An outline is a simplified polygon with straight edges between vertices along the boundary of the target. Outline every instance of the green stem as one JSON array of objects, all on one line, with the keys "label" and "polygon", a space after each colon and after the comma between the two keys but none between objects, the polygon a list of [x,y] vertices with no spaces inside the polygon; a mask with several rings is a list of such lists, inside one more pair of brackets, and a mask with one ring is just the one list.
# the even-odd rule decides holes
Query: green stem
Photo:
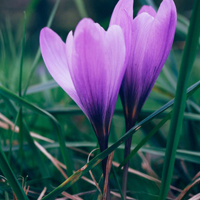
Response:
[{"label": "green stem", "polygon": [[[125,162],[127,163],[125,164],[123,170],[122,185],[122,191],[124,199],[126,199],[127,186],[127,182],[128,172],[129,162]],[[126,139],[125,145],[124,158],[125,160],[130,153],[131,148],[132,136],[127,140]]]},{"label": "green stem", "polygon": [[[122,186],[122,191],[124,199],[126,199],[127,186],[128,170],[129,166],[129,162],[128,162],[124,165],[123,169]],[[136,114],[134,119],[133,120],[132,115],[127,115],[125,114],[126,128],[126,132],[128,132],[133,126],[134,128],[134,126],[136,122],[137,117]],[[129,155],[131,150],[132,136],[131,134],[131,138],[130,136],[125,142],[124,159],[126,159]],[[125,113],[127,112],[123,112]]]},{"label": "green stem", "polygon": [[[103,159],[102,162],[102,167],[104,179],[104,186],[105,188],[106,181],[105,181],[107,173],[108,173],[107,170],[107,165],[108,157],[107,157]],[[108,148],[108,138],[103,138],[105,139],[99,140],[100,150],[102,152],[106,149]],[[111,199],[110,192],[109,180],[108,179],[107,188],[107,193],[106,197],[107,195],[107,200],[110,200]],[[108,176],[109,178],[109,175]]]}]

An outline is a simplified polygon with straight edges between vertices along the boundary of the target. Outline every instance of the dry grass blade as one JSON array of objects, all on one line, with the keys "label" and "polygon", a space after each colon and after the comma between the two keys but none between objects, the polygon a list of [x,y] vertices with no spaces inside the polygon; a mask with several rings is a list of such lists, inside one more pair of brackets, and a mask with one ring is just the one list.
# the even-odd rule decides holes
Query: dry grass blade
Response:
[{"label": "dry grass blade", "polygon": [[55,141],[45,137],[33,132],[30,132],[30,134],[33,138],[45,141],[51,143],[55,143]]},{"label": "dry grass blade", "polygon": [[75,195],[73,196],[69,194],[66,192],[62,192],[62,195],[72,200],[83,200],[83,199]]},{"label": "dry grass blade", "polygon": [[[96,187],[99,191],[102,196],[102,192],[98,184],[93,175],[91,170],[89,170],[90,175],[95,184]],[[97,149],[93,149],[89,154],[87,160],[87,164],[89,161],[89,159],[93,152],[99,149],[100,148],[95,148]]]},{"label": "dry grass blade", "polygon": [[[156,183],[161,183],[161,181],[155,178],[145,174],[139,171],[135,170],[131,168],[130,169],[129,167],[128,172],[139,176],[152,181]],[[170,186],[171,190],[172,188],[173,190],[181,193],[182,191],[182,190],[177,188],[173,186]],[[118,167],[119,167],[120,164],[116,162],[113,161],[113,166]]]},{"label": "dry grass blade", "polygon": [[28,195],[28,194],[30,187],[31,186],[26,186],[26,185],[25,183],[24,190],[26,195]]},{"label": "dry grass blade", "polygon": [[198,172],[192,180],[192,183],[187,186],[180,194],[176,199],[177,200],[181,200],[184,196],[185,198],[185,196],[189,191],[189,190],[195,186],[196,184],[200,183],[200,172]]},{"label": "dry grass blade", "polygon": [[138,152],[138,154],[142,160],[142,167],[147,173],[153,177],[158,179],[159,177],[158,176],[151,167],[148,161],[142,152]]},{"label": "dry grass blade", "polygon": [[[55,158],[49,153],[47,152],[45,148],[38,143],[39,142],[34,141],[39,150],[49,159],[60,172],[65,178],[66,179],[68,178],[64,171],[63,171],[61,167],[63,167],[65,170],[66,168],[67,167]],[[75,200],[82,200],[81,198],[75,195],[73,196],[65,192],[63,192],[62,195],[70,199]]]},{"label": "dry grass blade", "polygon": [[[96,186],[97,188],[98,183],[95,181],[91,180],[88,178],[84,176],[83,176],[80,178],[91,184],[92,185]],[[66,169],[66,166],[62,163],[59,161],[55,159],[58,165],[59,165],[63,168]],[[120,198],[121,196],[119,193],[111,191],[111,193],[112,195]],[[129,196],[125,197],[128,199],[126,200],[136,200],[131,197],[127,197]],[[90,154],[90,157],[94,151],[94,150],[90,153],[87,153],[88,156]],[[64,200],[67,198],[59,198],[59,200]],[[78,193],[80,194],[76,194],[79,196],[83,193]],[[100,193],[101,191],[99,187]],[[93,178],[93,175],[92,176]]]},{"label": "dry grass blade", "polygon": [[113,158],[114,154],[114,151],[109,155],[108,156],[106,167],[106,174],[104,186],[103,200],[106,200],[107,192],[107,190],[109,186],[108,183],[109,185],[108,181],[109,183],[109,176],[111,168]]},{"label": "dry grass blade", "polygon": [[[128,169],[129,172],[137,175],[147,179],[155,182],[160,183],[161,181],[155,178],[145,174],[139,171],[135,170],[131,168]],[[116,167],[118,167],[120,164],[116,162],[113,161],[113,165]]]},{"label": "dry grass blade", "polygon": [[[74,151],[81,153],[85,155],[89,155],[88,152],[81,149],[79,149],[75,147],[67,146],[68,148],[73,150]],[[93,156],[93,154],[90,154],[90,156]]]},{"label": "dry grass blade", "polygon": [[[159,178],[158,176],[151,167],[148,161],[142,152],[138,151],[138,154],[142,160],[142,168],[151,176],[158,179]],[[173,193],[172,194],[171,189],[168,193],[168,198],[176,199],[175,198],[175,197]],[[157,186],[160,187],[160,183],[156,183]]]},{"label": "dry grass blade", "polygon": [[198,178],[199,176],[200,178],[200,172],[198,172],[194,177],[192,180],[194,180]]},{"label": "dry grass blade", "polygon": [[95,182],[92,180],[91,180],[84,176],[80,177],[87,182],[95,186],[96,186]]},{"label": "dry grass blade", "polygon": [[[121,195],[118,193],[111,191],[111,194],[119,198],[121,198]],[[126,196],[126,200],[138,200],[131,197],[127,196]]]},{"label": "dry grass blade", "polygon": [[[84,176],[80,177],[87,182],[95,186],[96,186],[95,182],[92,180],[91,180]],[[55,158],[53,159],[57,164],[58,165],[64,169],[66,170],[66,166],[58,160]],[[86,154],[89,155],[89,153]],[[48,152],[47,151],[47,153],[48,153]],[[92,155],[92,154],[91,153],[91,155]],[[50,156],[51,156],[51,155],[50,154]]]},{"label": "dry grass blade", "polygon": [[[0,121],[0,127],[6,130],[10,129],[15,132],[17,133],[19,132],[19,128],[18,126],[14,126],[16,125],[6,117],[0,113],[0,119],[4,121],[5,122]],[[30,132],[30,135],[34,138],[42,140],[50,143],[53,143],[56,142],[48,138],[42,136],[36,133],[32,132]]]},{"label": "dry grass blade", "polygon": [[199,200],[200,198],[200,193],[196,195],[189,199],[190,200]]},{"label": "dry grass blade", "polygon": [[42,153],[50,160],[51,160],[51,161],[54,165],[60,172],[65,178],[66,180],[68,178],[66,174],[58,164],[57,160],[49,153],[47,152],[45,148],[38,143],[39,142],[34,141],[35,144]]},{"label": "dry grass blade", "polygon": [[45,186],[44,188],[37,200],[41,200],[43,196],[44,196],[47,189]]},{"label": "dry grass blade", "polygon": [[[84,176],[81,177],[81,178],[92,185],[96,186],[95,182],[91,180]],[[111,191],[111,193],[112,195],[120,198],[121,196],[119,193]],[[137,200],[132,198],[132,197],[127,196],[126,199],[129,200]],[[76,194],[80,196],[81,194],[82,196],[82,193],[78,193],[80,194]],[[86,191],[84,194],[87,193]]]}]

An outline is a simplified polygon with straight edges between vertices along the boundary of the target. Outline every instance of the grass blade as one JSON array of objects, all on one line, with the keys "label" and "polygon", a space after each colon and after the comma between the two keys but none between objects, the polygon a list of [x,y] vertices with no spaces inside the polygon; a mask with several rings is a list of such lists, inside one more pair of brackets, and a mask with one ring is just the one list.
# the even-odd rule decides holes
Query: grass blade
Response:
[{"label": "grass blade", "polygon": [[[191,151],[187,150],[177,149],[176,155],[176,159],[179,159],[190,162],[200,164],[200,154],[199,152]],[[143,153],[144,152],[152,154],[161,156],[165,156],[166,149],[164,148],[148,147],[144,147],[140,149]]]},{"label": "grass blade", "polygon": [[118,179],[115,168],[112,166],[111,171],[112,169],[112,173],[116,183],[117,183],[117,186],[120,194],[121,200],[124,200],[124,198],[121,188],[120,184],[118,180]]},{"label": "grass blade", "polygon": [[20,67],[19,82],[19,95],[21,98],[22,94],[22,80],[23,66],[24,51],[25,44],[25,40],[26,26],[26,14],[24,11],[24,25],[23,34],[22,45],[22,49],[20,63]]},{"label": "grass blade", "polygon": [[88,17],[88,15],[84,5],[84,1],[80,0],[75,0],[75,3],[78,9],[79,13],[82,18],[87,17]]},{"label": "grass blade", "polygon": [[16,55],[17,55],[16,51],[15,44],[12,32],[11,29],[12,31],[11,25],[10,18],[6,18],[5,20],[6,22],[6,26],[9,43],[9,46],[12,60],[15,61],[17,57]]},{"label": "grass blade", "polygon": [[1,51],[1,58],[0,56],[1,60],[0,58],[1,64],[1,68],[5,69],[5,57],[6,59],[5,46],[2,32],[0,29],[0,35],[1,49],[0,47]]},{"label": "grass blade", "polygon": [[[25,96],[30,83],[30,81],[34,73],[37,66],[37,64],[41,55],[40,47],[39,46],[33,63],[31,67],[31,71],[29,76],[28,81],[25,87],[24,91],[23,96]],[[60,2],[60,0],[57,0],[54,6],[49,19],[47,25],[47,27],[50,27],[52,23],[54,17],[57,9]]]},{"label": "grass blade", "polygon": [[[22,82],[23,66],[24,50],[25,45],[25,41],[26,25],[26,14],[24,11],[24,25],[23,34],[22,45],[22,49],[20,63],[20,68],[19,72],[20,70],[19,79],[19,95],[21,98],[22,94]],[[22,107],[20,107],[19,112],[19,139],[20,149],[19,151],[21,163],[21,168],[20,170],[22,175],[23,158],[23,139],[24,141],[23,134],[23,120],[22,111]]]},{"label": "grass blade", "polygon": [[1,145],[0,147],[0,168],[2,171],[4,175],[7,179],[9,183],[9,184],[17,197],[20,200],[29,200],[19,183],[12,170],[9,164],[8,163],[8,162],[4,153],[1,148]]},{"label": "grass blade", "polygon": [[26,93],[28,96],[28,94],[32,94],[45,91],[53,88],[59,87],[59,85],[53,80],[48,80],[50,81],[46,81],[45,83],[42,83],[35,85],[29,87]]},{"label": "grass blade", "polygon": [[160,200],[166,199],[171,181],[173,172],[176,151],[178,144],[180,136],[183,118],[183,114],[185,109],[186,99],[186,89],[189,76],[192,67],[194,62],[199,42],[200,28],[199,24],[200,18],[200,1],[196,0],[195,2],[193,11],[191,19],[188,33],[184,50],[181,65],[180,71],[175,98],[175,102],[173,108],[172,118],[170,126],[168,138],[167,143],[166,154],[165,158],[163,171],[162,175],[161,188],[159,199]]}]

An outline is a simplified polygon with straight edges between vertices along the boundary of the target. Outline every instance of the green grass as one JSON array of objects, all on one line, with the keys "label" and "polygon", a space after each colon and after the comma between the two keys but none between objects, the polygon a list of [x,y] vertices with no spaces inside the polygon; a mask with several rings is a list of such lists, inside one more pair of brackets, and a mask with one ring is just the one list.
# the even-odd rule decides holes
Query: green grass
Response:
[{"label": "green grass", "polygon": [[[52,200],[63,197],[63,191],[75,198],[96,200],[100,194],[88,173],[90,169],[103,192],[101,161],[114,150],[115,152],[110,177],[110,185],[116,199],[123,199],[121,190],[122,172],[121,168],[129,160],[131,170],[128,175],[127,190],[127,196],[139,200],[156,200],[175,199],[179,196],[180,200],[187,199],[199,193],[198,176],[200,161],[200,81],[200,61],[199,40],[200,28],[199,24],[200,18],[200,4],[198,0],[195,1],[192,17],[188,19],[184,11],[177,7],[178,15],[176,34],[173,46],[167,61],[153,89],[140,114],[137,124],[128,132],[124,134],[125,125],[121,103],[118,99],[112,123],[108,149],[101,153],[97,150],[91,155],[90,162],[86,163],[90,152],[97,147],[97,140],[91,125],[83,113],[64,91],[60,88],[47,71],[42,60],[39,45],[39,30],[45,26],[52,27],[64,40],[71,27],[75,27],[81,17],[91,17],[103,26],[107,27],[114,4],[111,0],[101,5],[101,1],[95,3],[80,1],[57,1],[53,4],[43,5],[43,1],[33,0],[24,8],[27,18],[22,11],[20,17],[15,19],[18,26],[14,26],[12,13],[8,12],[0,24],[0,200],[11,200],[16,196],[18,200],[37,200],[44,188],[47,188],[42,200]],[[124,141],[133,134],[131,153],[127,158],[123,160]],[[135,13],[143,3],[157,7],[156,1],[150,0],[135,1]],[[42,16],[37,22],[37,12]],[[70,21],[70,28],[65,25]],[[41,14],[41,9],[45,12]]]}]

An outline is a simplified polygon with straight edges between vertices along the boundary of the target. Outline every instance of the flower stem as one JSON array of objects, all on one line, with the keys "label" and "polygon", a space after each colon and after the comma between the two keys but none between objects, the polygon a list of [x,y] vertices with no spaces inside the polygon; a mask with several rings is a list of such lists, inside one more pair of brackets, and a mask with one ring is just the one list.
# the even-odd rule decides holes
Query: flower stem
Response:
[{"label": "flower stem", "polygon": [[[123,170],[122,185],[122,191],[124,199],[126,199],[127,184],[127,180],[128,172],[129,162],[128,162],[124,165]],[[132,136],[126,140],[125,144],[124,159],[130,154],[131,144],[132,140]]]},{"label": "flower stem", "polygon": [[[109,174],[110,170],[108,166],[107,168],[107,160],[109,163],[109,160],[107,156],[104,160],[103,158],[102,165],[102,167],[104,179],[104,189],[106,186],[107,190],[106,194],[104,194],[106,198],[106,200],[111,200],[110,192],[109,179]],[[103,142],[103,140],[99,140],[100,150],[101,152],[108,148],[108,143],[107,141],[109,140],[105,139]],[[107,176],[107,180],[106,182],[106,178]]]},{"label": "flower stem", "polygon": [[111,169],[113,156],[114,156],[114,150],[108,157],[106,165],[106,173],[104,185],[103,200],[110,200],[111,198],[110,194],[109,179],[109,174]]}]

